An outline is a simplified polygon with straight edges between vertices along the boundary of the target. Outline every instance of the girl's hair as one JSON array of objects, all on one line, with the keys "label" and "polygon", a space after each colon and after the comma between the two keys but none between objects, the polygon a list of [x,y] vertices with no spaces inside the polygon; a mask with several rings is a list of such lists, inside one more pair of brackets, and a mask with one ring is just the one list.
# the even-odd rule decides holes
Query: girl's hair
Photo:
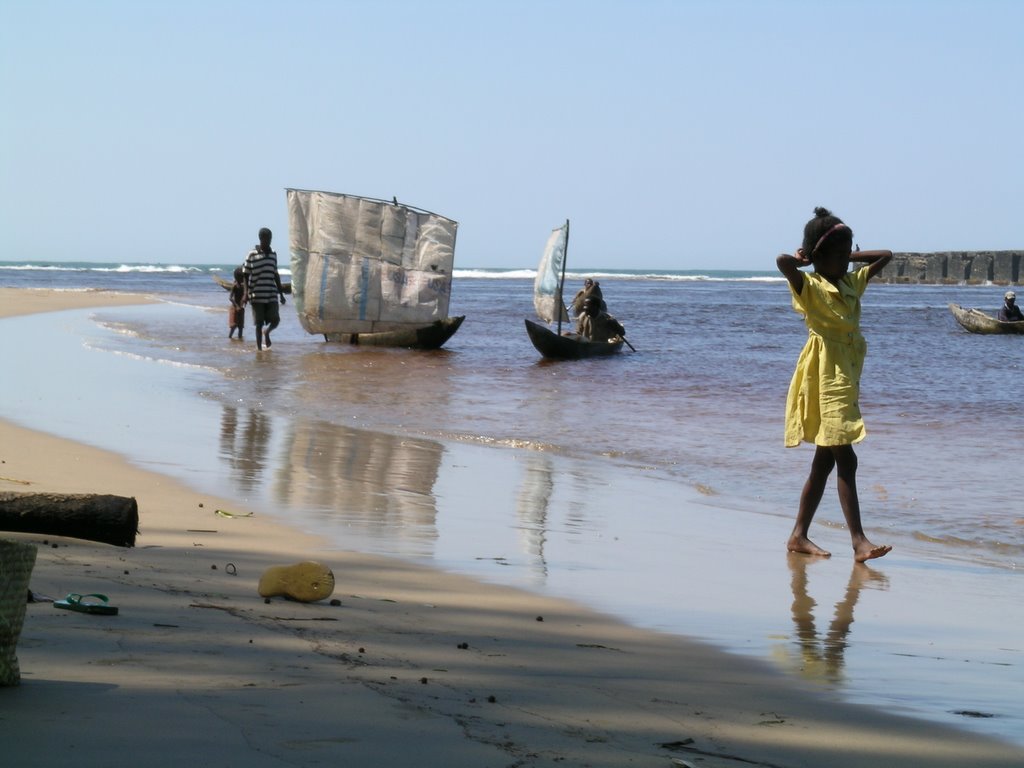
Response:
[{"label": "girl's hair", "polygon": [[819,206],[814,209],[815,216],[805,225],[802,246],[803,253],[813,261],[816,253],[820,253],[823,249],[837,246],[852,247],[853,241],[853,232],[840,218],[831,213],[828,209]]}]

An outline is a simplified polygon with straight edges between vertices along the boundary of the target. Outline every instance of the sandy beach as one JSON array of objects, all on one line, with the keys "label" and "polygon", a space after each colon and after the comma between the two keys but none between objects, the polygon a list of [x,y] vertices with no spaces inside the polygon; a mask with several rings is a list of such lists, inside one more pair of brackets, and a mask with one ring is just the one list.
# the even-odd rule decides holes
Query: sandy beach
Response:
[{"label": "sandy beach", "polygon": [[[0,492],[113,493],[138,499],[141,528],[135,548],[125,549],[71,539],[5,533],[39,547],[30,589],[55,599],[72,592],[108,594],[120,615],[100,616],[56,610],[50,602],[30,602],[18,648],[22,685],[0,689],[0,725],[7,765],[18,766],[182,765],[279,766],[414,764],[422,766],[619,766],[688,764],[694,766],[1020,766],[1021,748],[930,723],[843,703],[769,666],[676,636],[638,629],[573,603],[478,581],[390,558],[343,551],[230,500],[198,493],[173,479],[138,468],[118,455],[0,421]],[[260,598],[255,586],[267,567],[302,560],[323,561],[336,575],[335,605]],[[0,317],[148,300],[119,293],[0,290]],[[720,549],[697,546],[687,556],[710,567],[722,558]],[[763,561],[754,557],[744,567],[758,569]]]}]

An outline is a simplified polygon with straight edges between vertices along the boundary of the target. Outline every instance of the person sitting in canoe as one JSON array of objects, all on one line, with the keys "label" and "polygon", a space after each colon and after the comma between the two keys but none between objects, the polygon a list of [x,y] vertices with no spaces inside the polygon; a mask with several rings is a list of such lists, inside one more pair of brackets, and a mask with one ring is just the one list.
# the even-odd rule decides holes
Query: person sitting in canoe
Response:
[{"label": "person sitting in canoe", "polygon": [[1024,321],[1024,315],[1019,307],[1015,303],[1016,294],[1012,291],[1007,291],[1004,296],[1004,306],[998,311],[997,319],[1002,322]]},{"label": "person sitting in canoe", "polygon": [[577,320],[576,332],[582,337],[595,342],[606,342],[625,335],[625,328],[615,318],[602,309],[603,300],[592,295],[586,297],[583,302],[582,312]]},{"label": "person sitting in canoe", "polygon": [[571,306],[573,314],[578,317],[583,314],[583,304],[585,299],[589,296],[595,296],[599,301],[601,310],[607,313],[607,305],[604,300],[600,283],[588,277],[584,282],[584,286],[575,296],[572,301]]}]

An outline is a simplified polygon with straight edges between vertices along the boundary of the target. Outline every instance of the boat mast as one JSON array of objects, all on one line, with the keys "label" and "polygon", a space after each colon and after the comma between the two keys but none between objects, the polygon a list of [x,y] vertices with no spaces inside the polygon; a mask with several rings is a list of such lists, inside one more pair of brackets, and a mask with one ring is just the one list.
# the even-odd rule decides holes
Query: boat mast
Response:
[{"label": "boat mast", "polygon": [[567,258],[569,235],[569,221],[567,218],[565,226],[565,244],[564,248],[562,268],[559,286],[558,299],[559,306],[557,311],[558,313],[558,335],[561,336],[562,330],[562,317],[565,313],[564,302],[564,284]]}]

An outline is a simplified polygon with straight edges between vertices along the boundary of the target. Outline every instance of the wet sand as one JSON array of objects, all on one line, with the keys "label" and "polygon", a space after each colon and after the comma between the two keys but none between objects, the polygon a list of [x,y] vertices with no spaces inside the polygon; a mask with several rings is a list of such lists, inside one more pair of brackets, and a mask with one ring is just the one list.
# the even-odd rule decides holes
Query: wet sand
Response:
[{"label": "wet sand", "polygon": [[[58,611],[49,602],[30,603],[18,648],[23,685],[0,690],[0,727],[11,764],[49,766],[73,757],[77,766],[100,766],[143,757],[148,765],[179,765],[190,758],[227,766],[411,763],[440,766],[571,765],[613,766],[667,764],[674,757],[699,766],[777,765],[1019,766],[1022,749],[949,728],[849,704],[763,665],[678,636],[638,629],[578,605],[383,557],[343,551],[261,513],[248,517],[238,502],[197,492],[172,479],[134,467],[115,454],[0,422],[0,491],[102,493],[135,496],[141,509],[138,546],[128,550],[71,539],[10,534],[40,547],[30,588],[44,596],[101,591],[120,607],[116,618]],[[335,571],[337,605],[260,599],[255,585],[267,566],[307,559],[321,560]],[[134,300],[131,296],[0,290],[0,316]],[[720,573],[722,559],[741,560],[717,529],[686,552],[692,572]],[[771,579],[765,556],[743,558],[743,580]],[[757,606],[723,606],[739,622]],[[819,566],[793,565],[792,579]],[[843,613],[837,610],[834,631],[842,631]],[[609,484],[607,495],[631,492]]]}]

